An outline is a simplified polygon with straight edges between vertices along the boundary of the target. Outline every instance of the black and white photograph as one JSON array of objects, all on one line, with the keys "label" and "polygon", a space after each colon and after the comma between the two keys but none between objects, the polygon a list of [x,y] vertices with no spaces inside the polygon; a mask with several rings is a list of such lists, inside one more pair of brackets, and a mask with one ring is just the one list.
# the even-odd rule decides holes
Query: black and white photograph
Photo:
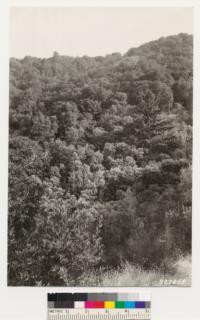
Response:
[{"label": "black and white photograph", "polygon": [[9,126],[8,245],[7,278],[8,286],[18,286],[157,287],[191,287],[192,253],[192,161],[193,119],[193,7],[11,7],[9,20],[10,36],[9,81]]}]

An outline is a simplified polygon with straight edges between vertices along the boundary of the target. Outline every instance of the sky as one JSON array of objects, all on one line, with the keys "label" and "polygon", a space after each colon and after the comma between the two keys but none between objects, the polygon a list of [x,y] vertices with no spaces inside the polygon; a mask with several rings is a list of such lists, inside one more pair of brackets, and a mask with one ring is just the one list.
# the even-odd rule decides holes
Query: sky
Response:
[{"label": "sky", "polygon": [[125,53],[132,47],[136,47],[147,42],[158,39],[163,36],[174,35],[182,32],[193,33],[193,9],[189,7],[87,7],[12,7],[10,10],[10,57],[22,58],[27,55],[44,58],[52,56],[55,51],[62,55],[75,56],[97,56],[109,54],[115,52]]}]

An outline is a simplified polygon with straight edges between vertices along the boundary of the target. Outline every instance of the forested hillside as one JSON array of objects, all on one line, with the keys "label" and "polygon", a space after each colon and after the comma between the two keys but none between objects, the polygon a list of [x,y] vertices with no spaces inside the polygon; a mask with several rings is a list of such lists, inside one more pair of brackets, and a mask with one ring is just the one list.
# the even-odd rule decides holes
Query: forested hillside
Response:
[{"label": "forested hillside", "polygon": [[163,273],[170,272],[170,262],[189,254],[191,250],[191,185],[192,141],[193,39],[191,35],[181,34],[160,39],[129,50],[126,54],[115,53],[101,57],[75,57],[63,56],[56,52],[48,59],[36,58],[28,56],[21,60],[10,58],[10,87],[9,192],[8,278],[8,285],[81,285],[90,273],[98,278],[101,273],[117,270],[125,263],[138,266],[143,270],[159,270]]}]

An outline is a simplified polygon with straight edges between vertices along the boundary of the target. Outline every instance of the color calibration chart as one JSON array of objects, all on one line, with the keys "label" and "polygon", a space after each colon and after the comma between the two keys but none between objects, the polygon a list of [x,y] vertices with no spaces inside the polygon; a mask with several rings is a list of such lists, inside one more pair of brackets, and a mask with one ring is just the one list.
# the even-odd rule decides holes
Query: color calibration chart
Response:
[{"label": "color calibration chart", "polygon": [[151,297],[149,292],[134,292],[130,293],[48,293],[48,320],[150,320],[151,308]]}]

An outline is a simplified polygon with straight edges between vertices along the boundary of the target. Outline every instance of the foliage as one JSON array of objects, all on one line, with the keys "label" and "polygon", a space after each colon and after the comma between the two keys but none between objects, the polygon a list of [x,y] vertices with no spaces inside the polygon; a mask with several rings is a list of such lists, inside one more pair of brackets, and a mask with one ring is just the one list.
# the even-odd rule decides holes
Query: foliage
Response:
[{"label": "foliage", "polygon": [[132,48],[124,55],[116,53],[102,57],[89,57],[75,58],[59,55],[56,51],[50,59],[27,57],[21,60],[13,58],[10,61],[10,124],[9,169],[9,223],[8,246],[8,279],[10,285],[75,285],[82,284],[86,269],[90,275],[117,269],[125,263],[137,265],[144,270],[161,268],[162,272],[167,271],[167,261],[175,259],[181,254],[191,253],[191,172],[192,150],[192,36],[185,34],[179,34],[148,43],[136,48]]}]

